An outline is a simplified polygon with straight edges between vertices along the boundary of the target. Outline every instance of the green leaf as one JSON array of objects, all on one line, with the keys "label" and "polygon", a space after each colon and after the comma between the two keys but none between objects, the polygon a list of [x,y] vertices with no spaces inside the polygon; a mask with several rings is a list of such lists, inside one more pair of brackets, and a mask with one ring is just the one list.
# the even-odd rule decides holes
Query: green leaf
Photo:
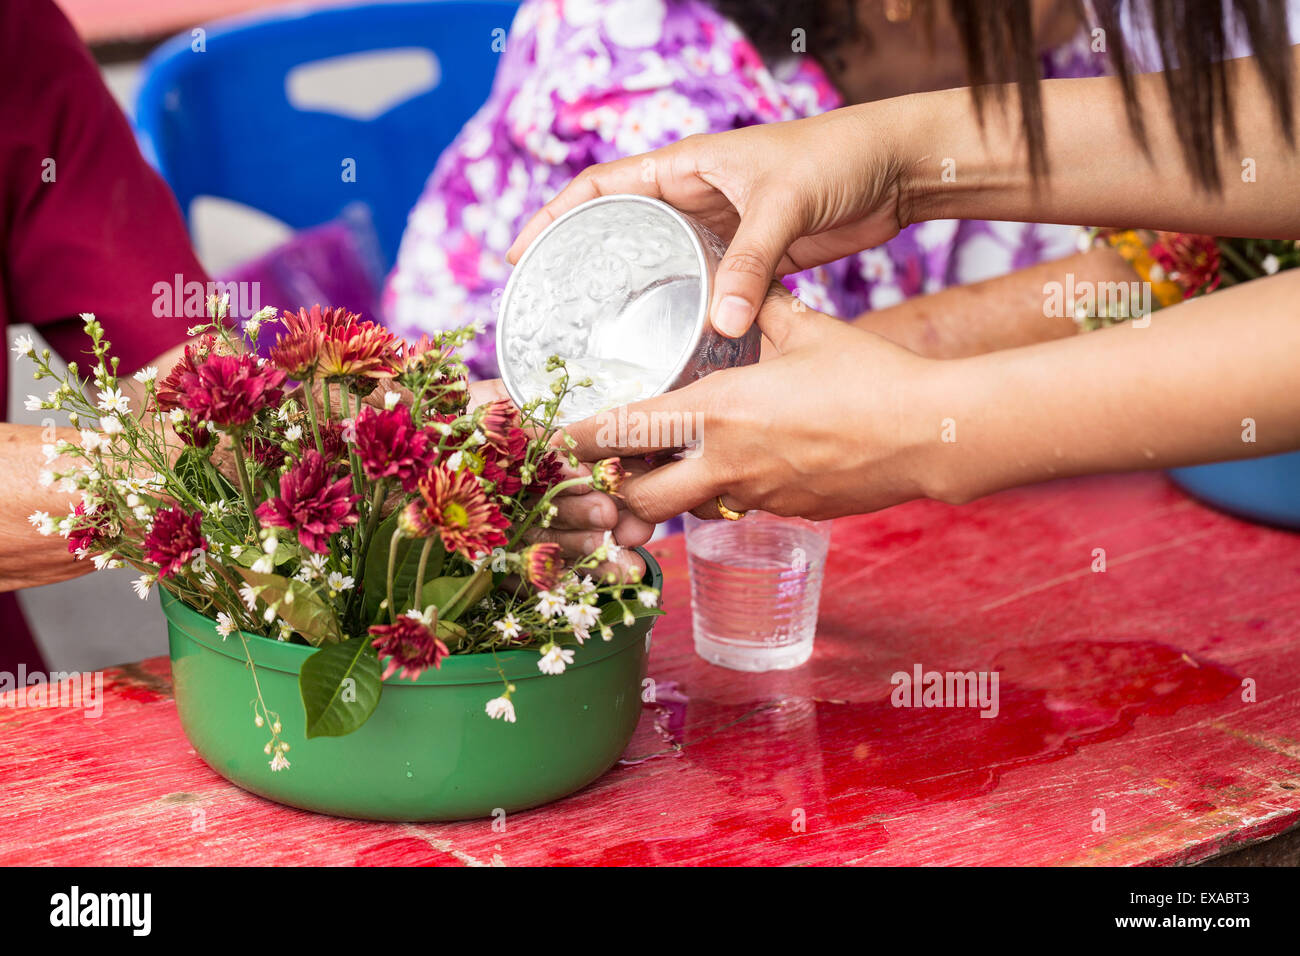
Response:
[{"label": "green leaf", "polygon": [[342,641],[342,636],[335,611],[304,583],[277,575],[258,572],[237,566],[237,571],[249,584],[259,588],[259,597],[276,611],[279,616],[314,646]]},{"label": "green leaf", "polygon": [[469,579],[469,576],[447,576],[433,579],[425,584],[422,595],[422,608],[431,604],[441,609],[456,595]]},{"label": "green leaf", "polygon": [[[602,609],[599,622],[603,625],[615,625],[623,622],[625,612],[623,606],[616,602],[612,601]],[[627,603],[627,609],[631,611],[634,619],[661,615],[666,613],[659,608],[643,606],[638,600],[634,599]]]},{"label": "green leaf", "polygon": [[[367,620],[374,620],[387,596],[387,572],[390,549],[397,524],[397,511],[379,524],[367,549],[363,587]],[[396,544],[397,554],[394,576],[394,599],[398,606],[394,611],[399,613],[410,605],[414,590],[420,552],[424,542],[419,539],[399,538]],[[445,555],[440,543],[435,540],[428,561],[426,573],[435,573],[442,565]]]},{"label": "green leaf", "polygon": [[304,661],[300,669],[299,686],[306,716],[306,738],[322,736],[342,736],[353,732],[365,723],[378,705],[382,689],[381,668],[368,634],[323,647]]}]

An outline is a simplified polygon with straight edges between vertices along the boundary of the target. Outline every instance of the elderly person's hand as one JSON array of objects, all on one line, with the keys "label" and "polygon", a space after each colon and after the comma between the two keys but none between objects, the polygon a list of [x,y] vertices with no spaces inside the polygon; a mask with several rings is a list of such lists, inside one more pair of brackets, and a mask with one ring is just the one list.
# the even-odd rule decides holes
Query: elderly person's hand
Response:
[{"label": "elderly person's hand", "polygon": [[[530,531],[528,536],[534,540],[556,542],[569,560],[592,554],[603,542],[607,533],[612,534],[612,540],[623,549],[635,548],[646,543],[654,532],[654,525],[629,511],[622,499],[582,486],[575,486],[559,493],[554,502],[557,512],[549,528]],[[644,561],[631,550],[621,550],[614,559],[596,570],[600,575],[613,572],[630,581],[639,580],[645,570]],[[500,378],[473,382],[470,387],[470,408],[499,399],[511,400]],[[590,474],[589,464],[582,464],[575,470],[565,462],[561,480]],[[625,466],[633,475],[645,470],[645,466],[628,461]],[[589,463],[611,455],[599,453],[595,458],[579,459]]]},{"label": "elderly person's hand", "polygon": [[529,221],[507,254],[513,263],[548,223],[577,205],[601,195],[632,193],[659,198],[700,221],[730,243],[717,272],[710,314],[715,329],[735,338],[749,329],[773,277],[807,269],[885,242],[907,224],[902,199],[913,163],[894,143],[896,100],[835,111],[799,121],[754,126],[716,134],[696,135],[643,155],[589,167]]}]

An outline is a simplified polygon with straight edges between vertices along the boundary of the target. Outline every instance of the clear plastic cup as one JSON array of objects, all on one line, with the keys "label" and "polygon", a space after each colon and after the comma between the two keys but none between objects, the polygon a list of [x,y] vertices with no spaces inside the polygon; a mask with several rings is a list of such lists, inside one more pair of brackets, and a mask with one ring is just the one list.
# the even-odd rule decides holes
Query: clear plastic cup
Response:
[{"label": "clear plastic cup", "polygon": [[799,667],[811,657],[831,528],[830,522],[815,522],[752,511],[739,521],[701,520],[690,515],[684,516],[690,575],[696,653],[709,662],[735,670],[762,671]]}]

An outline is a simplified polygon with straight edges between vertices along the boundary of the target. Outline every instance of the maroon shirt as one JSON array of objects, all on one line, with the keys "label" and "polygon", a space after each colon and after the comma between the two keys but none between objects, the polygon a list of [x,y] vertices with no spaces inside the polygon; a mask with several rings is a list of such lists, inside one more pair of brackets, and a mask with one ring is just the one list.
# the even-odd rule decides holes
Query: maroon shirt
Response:
[{"label": "maroon shirt", "polygon": [[[206,283],[172,193],[140,155],[130,126],[101,79],[98,68],[66,18],[50,0],[3,0],[0,4],[0,331],[12,324],[32,323],[63,358],[84,361],[87,343],[78,313],[95,312],[121,362],[118,375],[128,375],[184,340],[187,319],[154,317],[154,283],[173,283],[175,274]],[[20,661],[36,669],[43,664],[12,592],[0,594],[0,670],[13,672]],[[0,363],[0,414],[6,414],[8,362]],[[51,383],[34,381],[31,392],[43,395]],[[16,374],[28,376],[33,366],[23,359]]]}]

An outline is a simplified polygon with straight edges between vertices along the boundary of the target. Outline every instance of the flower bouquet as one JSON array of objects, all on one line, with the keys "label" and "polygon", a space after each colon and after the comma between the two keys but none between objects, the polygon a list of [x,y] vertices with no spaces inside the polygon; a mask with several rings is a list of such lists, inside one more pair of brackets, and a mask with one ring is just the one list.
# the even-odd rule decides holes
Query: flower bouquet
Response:
[{"label": "flower bouquet", "polygon": [[[469,378],[455,351],[474,335],[464,329],[406,342],[344,310],[260,311],[237,332],[214,297],[206,324],[191,329],[183,360],[163,376],[152,367],[134,374],[145,396],[137,409],[125,395],[100,324],[87,313],[92,379],[84,382],[75,363],[60,377],[26,339],[16,346],[56,388],[28,406],[64,412],[81,437],[47,444],[44,481],[81,498],[66,516],[31,515],[38,532],[66,536],[69,550],[99,568],[136,567],[141,599],[160,588],[168,617],[178,709],[195,748],[218,770],[247,789],[313,810],[390,819],[448,818],[543,802],[583,785],[616,760],[635,725],[649,626],[658,612],[657,568],[643,585],[603,571],[619,549],[609,535],[594,552],[567,563],[557,544],[532,539],[556,515],[555,496],[589,488],[616,494],[625,474],[616,458],[585,467],[574,458],[554,424],[559,405],[574,387],[561,359],[553,359],[554,397],[517,408],[503,399],[471,407]],[[493,779],[467,782],[462,766],[471,741],[488,766],[512,747],[518,761],[545,761],[549,745],[563,765],[589,736],[598,754],[534,792],[494,793]],[[537,690],[538,726],[529,732],[530,696],[520,689],[560,680],[587,662],[592,673],[627,649],[610,686],[586,679],[578,695]],[[320,794],[349,770],[378,777],[371,793]],[[362,735],[370,736],[348,751],[317,739]],[[301,710],[279,698],[293,677]],[[309,768],[302,787],[274,782],[299,774],[299,763]],[[255,728],[258,760],[250,760],[247,728]],[[380,700],[422,690],[384,709]],[[603,709],[613,728],[594,726]],[[262,329],[279,324],[273,344]]]}]

